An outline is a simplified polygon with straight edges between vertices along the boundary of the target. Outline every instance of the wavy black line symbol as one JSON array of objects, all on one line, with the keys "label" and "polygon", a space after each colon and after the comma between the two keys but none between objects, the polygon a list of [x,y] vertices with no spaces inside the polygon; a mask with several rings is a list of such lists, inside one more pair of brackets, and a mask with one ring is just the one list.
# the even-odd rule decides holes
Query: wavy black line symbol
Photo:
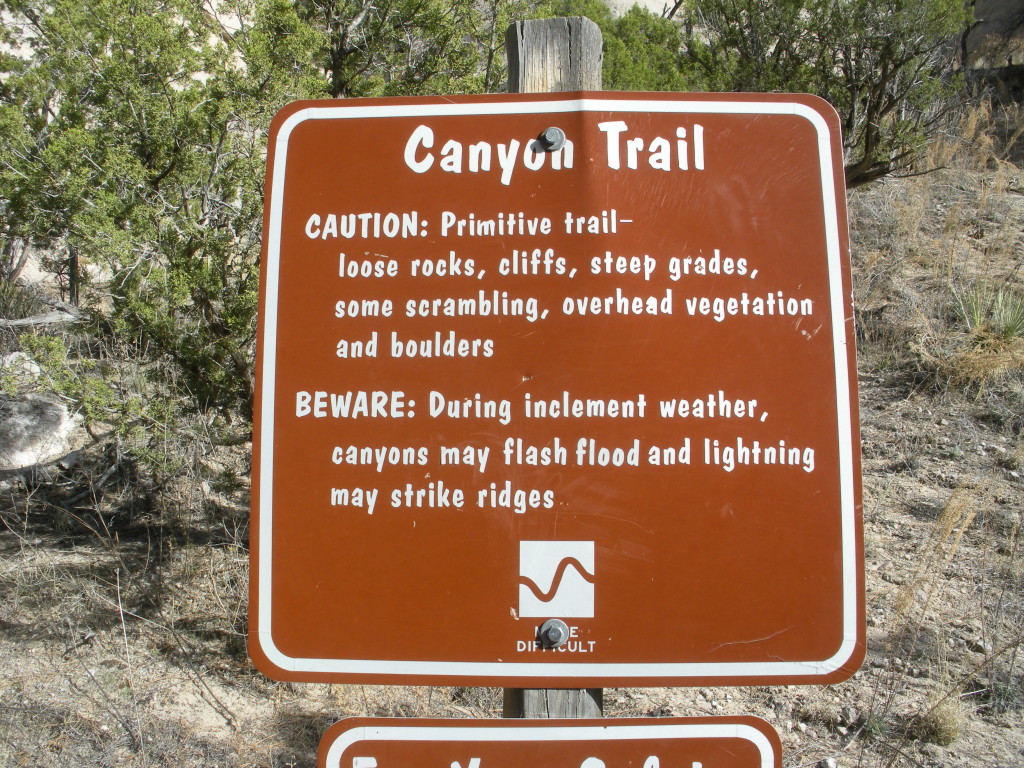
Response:
[{"label": "wavy black line symbol", "polygon": [[527,587],[540,602],[550,602],[555,596],[560,586],[566,571],[571,567],[586,581],[591,584],[595,583],[596,579],[576,557],[567,556],[560,560],[554,574],[550,588],[547,592],[541,589],[538,584],[528,577],[520,575],[519,584]]}]

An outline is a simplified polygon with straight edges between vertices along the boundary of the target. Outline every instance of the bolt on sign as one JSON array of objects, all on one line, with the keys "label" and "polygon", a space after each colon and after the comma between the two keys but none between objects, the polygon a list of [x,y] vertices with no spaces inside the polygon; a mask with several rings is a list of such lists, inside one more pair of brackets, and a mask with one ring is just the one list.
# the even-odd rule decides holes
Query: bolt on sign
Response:
[{"label": "bolt on sign", "polygon": [[825,102],[806,96],[575,93],[565,94],[302,102],[286,107],[273,122],[268,158],[254,455],[250,653],[259,668],[275,679],[543,687],[709,684],[829,683],[853,674],[864,654],[858,431],[847,231],[838,118]]},{"label": "bolt on sign", "polygon": [[349,719],[330,727],[320,743],[318,768],[401,768],[410,764],[440,768],[519,768],[524,765],[542,765],[557,768],[754,768],[781,768],[781,752],[779,736],[765,721],[752,717],[708,717],[651,719],[532,721],[498,720],[482,721]]}]

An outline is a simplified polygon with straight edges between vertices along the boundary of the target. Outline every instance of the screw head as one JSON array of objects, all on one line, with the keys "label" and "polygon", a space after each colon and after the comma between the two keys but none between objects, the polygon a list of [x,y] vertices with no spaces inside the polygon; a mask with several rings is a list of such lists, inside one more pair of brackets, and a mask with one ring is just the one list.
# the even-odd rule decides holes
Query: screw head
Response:
[{"label": "screw head", "polygon": [[564,621],[557,619],[549,619],[542,624],[538,632],[539,639],[544,647],[549,648],[555,648],[561,646],[568,640],[569,634],[569,629],[567,625]]},{"label": "screw head", "polygon": [[545,151],[556,151],[560,149],[564,146],[566,139],[564,131],[557,127],[549,127],[542,132],[538,138],[538,142]]}]

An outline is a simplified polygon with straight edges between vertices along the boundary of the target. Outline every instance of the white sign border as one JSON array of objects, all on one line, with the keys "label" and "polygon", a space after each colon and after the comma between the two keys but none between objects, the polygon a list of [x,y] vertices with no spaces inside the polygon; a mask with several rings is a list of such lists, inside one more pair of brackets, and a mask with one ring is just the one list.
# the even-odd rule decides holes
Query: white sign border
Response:
[{"label": "white sign border", "polygon": [[[269,661],[283,670],[296,673],[434,677],[439,678],[604,678],[608,680],[638,678],[822,677],[836,671],[850,660],[857,646],[858,630],[855,481],[852,424],[839,228],[829,125],[820,113],[804,103],[783,101],[711,101],[581,98],[562,100],[424,104],[390,103],[368,106],[313,106],[293,112],[281,125],[276,140],[264,268],[266,289],[262,335],[259,537],[258,579],[259,611],[257,634],[260,648]],[[289,657],[278,649],[272,637],[272,568],[274,417],[276,377],[278,296],[282,216],[288,142],[294,128],[309,120],[372,118],[576,113],[590,111],[643,113],[792,115],[806,118],[817,132],[829,282],[837,397],[842,553],[843,632],[840,646],[832,656],[822,660],[765,662],[569,663],[353,660]]]}]

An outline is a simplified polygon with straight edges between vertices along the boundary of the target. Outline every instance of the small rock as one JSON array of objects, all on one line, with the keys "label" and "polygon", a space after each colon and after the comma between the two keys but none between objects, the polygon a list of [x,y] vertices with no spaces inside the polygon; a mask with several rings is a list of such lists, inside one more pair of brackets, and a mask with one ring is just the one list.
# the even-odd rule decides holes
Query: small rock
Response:
[{"label": "small rock", "polygon": [[14,352],[0,357],[0,374],[12,377],[16,383],[28,383],[37,379],[41,373],[41,368],[33,359],[23,352]]},{"label": "small rock", "polygon": [[992,652],[993,648],[992,643],[979,639],[970,639],[967,643],[967,647],[971,650],[978,653],[988,654]]},{"label": "small rock", "polygon": [[62,457],[58,463],[58,465],[62,470],[67,471],[77,466],[82,461],[82,452],[77,450],[69,453]]},{"label": "small rock", "polygon": [[69,414],[65,405],[39,396],[29,395],[21,397],[0,396],[0,469],[18,469],[52,461],[68,453],[71,449],[74,434],[83,420],[81,416]]},{"label": "small rock", "polygon": [[817,763],[817,768],[837,768],[837,762],[833,757],[829,757],[821,760]]}]

